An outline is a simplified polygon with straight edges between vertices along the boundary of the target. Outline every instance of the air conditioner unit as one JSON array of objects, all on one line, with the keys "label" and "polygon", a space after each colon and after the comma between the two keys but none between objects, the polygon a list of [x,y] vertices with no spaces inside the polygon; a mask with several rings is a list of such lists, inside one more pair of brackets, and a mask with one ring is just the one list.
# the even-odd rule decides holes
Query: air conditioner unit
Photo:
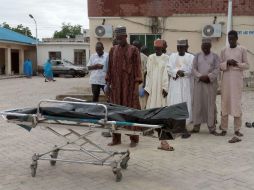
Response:
[{"label": "air conditioner unit", "polygon": [[113,36],[113,32],[112,25],[100,25],[96,27],[95,30],[95,36],[98,38],[112,38]]},{"label": "air conditioner unit", "polygon": [[222,33],[222,28],[221,24],[213,24],[209,25],[205,25],[202,30],[202,36],[205,37],[211,37],[209,38],[217,37],[221,37]]}]

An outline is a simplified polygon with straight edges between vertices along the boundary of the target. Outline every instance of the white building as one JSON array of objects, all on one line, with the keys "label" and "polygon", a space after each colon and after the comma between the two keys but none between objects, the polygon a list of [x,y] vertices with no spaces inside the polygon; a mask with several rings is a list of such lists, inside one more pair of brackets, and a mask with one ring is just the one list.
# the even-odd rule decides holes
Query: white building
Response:
[{"label": "white building", "polygon": [[89,37],[84,38],[83,36],[78,36],[74,39],[58,39],[46,38],[42,40],[43,41],[38,44],[38,65],[43,65],[48,58],[57,59],[67,60],[75,64],[81,64],[86,66],[89,60],[90,51],[89,48],[90,48]]}]

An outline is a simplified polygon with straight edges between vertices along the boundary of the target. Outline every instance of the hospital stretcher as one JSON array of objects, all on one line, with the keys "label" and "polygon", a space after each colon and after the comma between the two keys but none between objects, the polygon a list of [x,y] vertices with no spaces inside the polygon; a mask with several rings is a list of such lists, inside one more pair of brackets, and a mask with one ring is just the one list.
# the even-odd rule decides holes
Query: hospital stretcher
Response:
[{"label": "hospital stretcher", "polygon": [[[36,108],[28,108],[7,110],[0,113],[7,122],[14,123],[30,131],[32,129],[38,126],[44,127],[51,132],[59,137],[64,139],[67,142],[60,145],[56,145],[51,149],[43,153],[36,153],[32,156],[31,173],[32,177],[35,177],[39,159],[40,160],[48,160],[53,167],[58,161],[63,162],[110,166],[117,182],[122,180],[122,175],[121,169],[126,169],[130,158],[130,154],[129,150],[120,152],[121,151],[110,151],[105,149],[96,142],[91,140],[89,136],[99,130],[108,131],[111,133],[143,134],[147,131],[161,129],[162,125],[154,124],[153,123],[162,123],[157,119],[150,121],[156,121],[149,124],[149,118],[156,118],[158,114],[164,111],[162,108],[158,112],[156,109],[149,112],[143,112],[125,107],[115,106],[111,106],[100,103],[91,103],[72,98],[68,98],[62,101],[52,100],[41,100]],[[61,158],[58,156],[60,151],[71,152],[77,152],[84,154],[90,158],[89,160],[84,160]],[[127,130],[126,126],[142,127],[142,131],[135,131]],[[135,120],[137,114],[142,113],[139,117],[142,120]],[[80,133],[80,128],[84,128],[86,132]],[[63,127],[67,132],[63,134]],[[113,114],[109,113],[112,109],[113,107]],[[125,120],[129,118],[131,122]],[[187,116],[182,115],[183,119]],[[143,121],[147,123],[139,123]],[[76,138],[72,139],[74,135]]]}]

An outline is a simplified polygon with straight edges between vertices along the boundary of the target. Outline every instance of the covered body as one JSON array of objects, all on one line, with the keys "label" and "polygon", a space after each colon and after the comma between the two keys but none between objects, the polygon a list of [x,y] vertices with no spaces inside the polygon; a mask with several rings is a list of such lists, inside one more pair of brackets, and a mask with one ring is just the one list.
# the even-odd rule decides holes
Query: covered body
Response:
[{"label": "covered body", "polygon": [[[159,138],[169,139],[173,139],[175,134],[180,134],[185,132],[185,121],[188,116],[188,112],[186,103],[179,104],[172,106],[168,107],[156,108],[145,110],[140,110],[122,106],[113,104],[105,103],[108,111],[108,121],[117,121],[147,124],[161,125],[163,130]],[[105,110],[101,106],[89,105],[76,105],[69,103],[64,103],[58,106],[44,107],[40,107],[40,112],[43,117],[50,116],[54,118],[54,120],[61,119],[66,121],[70,120],[71,121],[75,120],[82,122],[82,119],[100,120],[105,118]],[[37,114],[37,108],[31,108],[27,109],[23,109],[9,111],[12,113],[14,112],[16,113],[33,114]],[[7,119],[11,121],[12,120],[17,120],[26,121],[30,119],[28,117],[20,116],[7,115]],[[42,123],[46,120],[41,120]],[[32,129],[29,127],[26,129]]]}]

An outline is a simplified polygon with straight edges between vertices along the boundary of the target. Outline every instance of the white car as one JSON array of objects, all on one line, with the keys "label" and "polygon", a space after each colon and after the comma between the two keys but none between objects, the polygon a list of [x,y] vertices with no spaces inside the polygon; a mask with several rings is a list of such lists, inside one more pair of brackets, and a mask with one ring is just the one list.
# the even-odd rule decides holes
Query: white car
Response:
[{"label": "white car", "polygon": [[83,77],[89,73],[88,68],[82,65],[75,65],[69,61],[65,60],[51,60],[52,66],[52,68],[54,76],[65,75],[70,75],[74,77]]}]

